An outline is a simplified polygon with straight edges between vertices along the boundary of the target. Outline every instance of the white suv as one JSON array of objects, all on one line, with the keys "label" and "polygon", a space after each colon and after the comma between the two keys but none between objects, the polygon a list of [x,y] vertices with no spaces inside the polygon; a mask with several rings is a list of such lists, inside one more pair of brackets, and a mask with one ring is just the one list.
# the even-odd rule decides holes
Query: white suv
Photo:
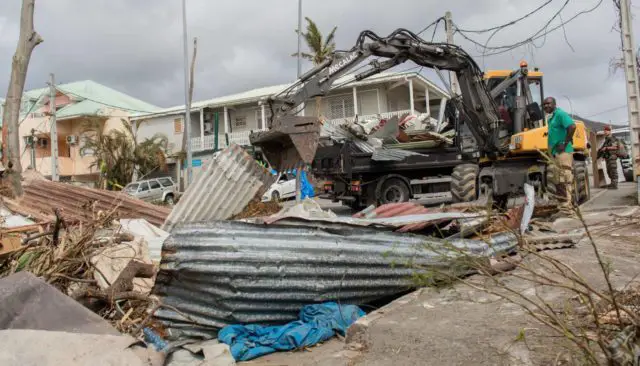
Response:
[{"label": "white suv", "polygon": [[156,178],[137,181],[138,182],[133,182],[124,187],[123,191],[129,195],[148,202],[155,202],[160,201],[172,205],[175,203],[177,187],[171,177],[163,177],[161,178]]}]

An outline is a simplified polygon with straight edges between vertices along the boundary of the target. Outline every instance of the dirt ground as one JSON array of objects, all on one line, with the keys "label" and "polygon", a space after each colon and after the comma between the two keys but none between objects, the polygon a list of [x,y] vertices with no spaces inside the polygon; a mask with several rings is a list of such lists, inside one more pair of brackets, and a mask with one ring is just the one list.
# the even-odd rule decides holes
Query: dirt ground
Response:
[{"label": "dirt ground", "polygon": [[[517,305],[507,302],[485,292],[473,289],[460,282],[450,287],[442,289],[425,288],[411,293],[368,315],[368,327],[365,333],[370,342],[370,347],[362,352],[346,351],[344,340],[337,338],[306,351],[272,354],[244,364],[249,365],[501,365],[541,365],[550,364],[565,351],[563,338],[553,337],[546,327],[529,316]],[[616,205],[629,204],[635,190],[634,185],[623,185],[619,191],[604,192],[587,205],[589,209],[584,218],[592,225],[600,225],[600,229],[594,231],[596,241],[602,254],[612,267],[612,282],[617,289],[629,284],[640,272],[640,227],[633,226],[613,231],[604,230],[613,216],[605,208],[615,201]],[[597,288],[604,289],[605,283],[591,245],[582,239],[574,248],[552,250],[545,253],[566,262]],[[531,297],[537,291],[527,282],[514,277],[519,270],[501,275],[511,287]],[[557,288],[545,288],[540,294],[546,301],[560,306],[572,296]],[[559,229],[566,231],[579,227],[579,223],[567,221],[557,223]]]}]

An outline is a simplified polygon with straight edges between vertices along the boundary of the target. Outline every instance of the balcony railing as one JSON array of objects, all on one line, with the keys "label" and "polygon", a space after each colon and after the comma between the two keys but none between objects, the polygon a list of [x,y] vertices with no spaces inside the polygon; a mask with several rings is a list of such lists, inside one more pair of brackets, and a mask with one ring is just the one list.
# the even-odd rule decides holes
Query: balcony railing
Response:
[{"label": "balcony railing", "polygon": [[[192,151],[196,152],[203,151],[213,150],[215,147],[215,135],[207,135],[203,138],[199,137],[194,137],[190,139]],[[240,131],[234,132],[228,134],[229,143],[234,143],[242,146],[246,146],[250,145],[249,138],[251,131]],[[225,134],[218,134],[218,149],[227,148],[227,139]]]}]

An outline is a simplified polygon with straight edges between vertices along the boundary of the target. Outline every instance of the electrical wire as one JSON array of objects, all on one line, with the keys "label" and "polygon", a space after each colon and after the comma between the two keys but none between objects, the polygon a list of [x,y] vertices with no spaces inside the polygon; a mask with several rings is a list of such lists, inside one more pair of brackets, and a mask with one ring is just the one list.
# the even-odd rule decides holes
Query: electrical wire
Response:
[{"label": "electrical wire", "polygon": [[40,100],[45,93],[47,91],[43,91],[38,97],[33,104],[29,110],[19,122],[18,125],[19,126],[27,119],[29,115],[33,110]]},{"label": "electrical wire", "polygon": [[589,118],[600,115],[605,113],[614,111],[619,110],[625,108],[627,108],[627,104],[612,108],[601,111],[590,115],[582,117],[585,118]]},{"label": "electrical wire", "polygon": [[[477,41],[472,39],[461,31],[457,32],[464,38],[472,43],[480,46],[487,50],[492,50],[495,52],[485,53],[484,56],[491,56],[505,53],[541,38],[545,37],[549,34],[563,27],[582,15],[590,13],[594,11],[602,5],[603,0],[599,0],[594,6],[590,8],[577,13],[566,21],[561,21],[561,24],[555,26],[549,29],[550,24],[555,18],[560,16],[559,11],[539,30],[525,40],[509,45],[485,47]],[[561,11],[567,5],[565,5],[559,10]],[[534,44],[536,48],[542,47]],[[453,25],[458,29],[457,25]]]},{"label": "electrical wire", "polygon": [[120,106],[113,105],[80,95],[72,92],[67,91],[57,86],[55,86],[56,90],[57,90],[63,93],[72,95],[77,97],[80,98],[94,102],[105,106],[117,109],[143,113],[153,113],[153,111],[138,110],[130,108],[128,108]]},{"label": "electrical wire", "polygon": [[485,29],[478,30],[460,29],[458,28],[459,31],[467,33],[484,33],[492,31],[499,29],[502,29],[515,24],[527,18],[541,10],[552,2],[554,0],[549,0],[544,3],[530,12],[521,17],[501,25]]}]

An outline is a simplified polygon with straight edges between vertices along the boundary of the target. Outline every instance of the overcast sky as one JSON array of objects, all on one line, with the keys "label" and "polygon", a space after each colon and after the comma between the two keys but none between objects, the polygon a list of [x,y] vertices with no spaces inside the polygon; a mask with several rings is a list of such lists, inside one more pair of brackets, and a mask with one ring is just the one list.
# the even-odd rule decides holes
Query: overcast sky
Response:
[{"label": "overcast sky", "polygon": [[[90,79],[162,107],[184,104],[181,0],[36,0],[35,27],[45,41],[34,50],[27,78],[27,89],[43,87],[52,71],[59,83]],[[296,51],[297,0],[244,0],[232,1],[187,0],[188,36],[198,38],[194,100],[201,100],[258,87],[289,82],[296,78],[296,59],[290,55]],[[497,56],[481,57],[481,50],[457,34],[454,40],[475,57],[481,67],[515,69],[522,58],[545,72],[545,94],[555,96],[562,108],[592,119],[625,124],[627,120],[626,98],[622,73],[610,74],[609,61],[619,55],[620,37],[614,29],[616,17],[611,0],[604,0],[596,10],[580,17],[534,43]],[[453,13],[454,22],[462,29],[484,29],[513,20],[534,9],[546,1],[496,0],[395,0],[329,0],[317,1],[303,0],[303,15],[313,18],[325,33],[337,25],[336,40],[339,49],[351,49],[359,32],[366,29],[385,35],[397,28],[403,27],[417,32],[449,10]],[[541,27],[565,2],[570,1],[560,16],[566,21],[580,11],[592,8],[600,0],[555,0],[542,11],[496,34],[489,43],[490,46],[501,46],[524,40]],[[10,73],[11,58],[15,50],[19,27],[20,0],[0,0],[0,95],[5,96]],[[484,43],[491,33],[468,35]],[[441,23],[434,36],[441,42],[445,37]],[[393,69],[400,71],[415,65],[407,63]],[[421,35],[430,41],[432,33],[431,29]],[[640,32],[640,20],[635,19],[634,30]],[[424,73],[433,80],[439,82],[432,73]],[[561,24],[559,16],[550,26]],[[631,9],[640,13],[639,3]]]}]

